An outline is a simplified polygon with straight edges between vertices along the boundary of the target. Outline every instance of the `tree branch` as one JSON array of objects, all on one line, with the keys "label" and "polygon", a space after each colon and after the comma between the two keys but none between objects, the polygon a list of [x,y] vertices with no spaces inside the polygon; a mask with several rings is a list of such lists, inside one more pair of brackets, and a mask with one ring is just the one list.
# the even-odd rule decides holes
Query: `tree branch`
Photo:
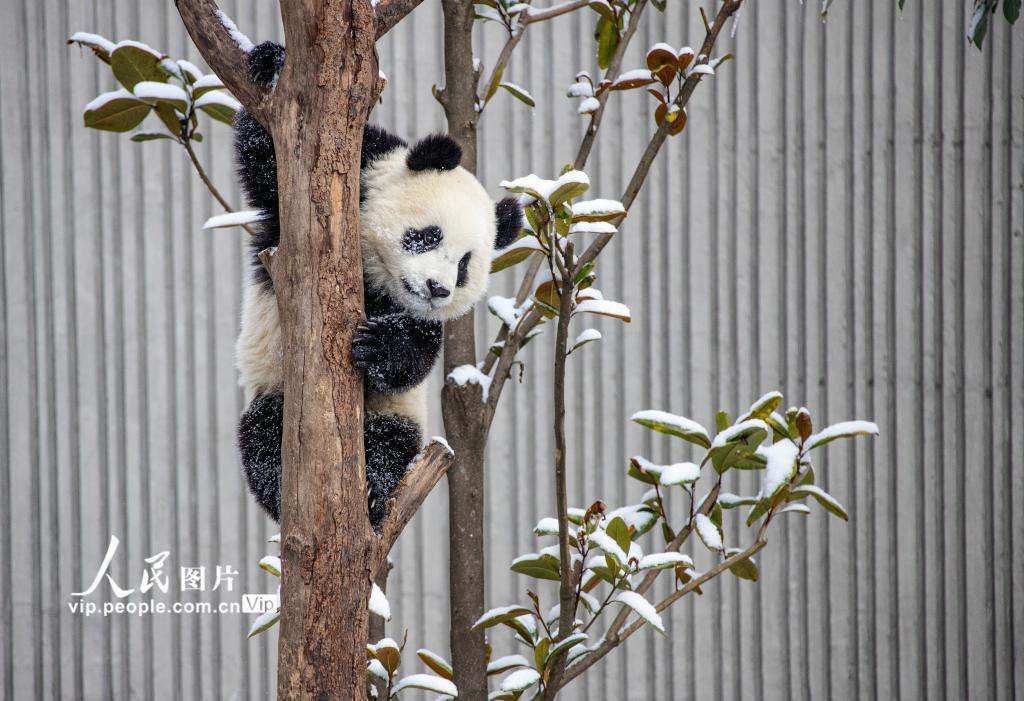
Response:
[{"label": "tree branch", "polygon": [[[215,0],[174,0],[181,19],[194,43],[205,61],[232,94],[251,113],[265,123],[266,102],[271,91],[250,81],[248,71],[248,50],[252,45],[238,31],[231,20],[219,8]],[[238,39],[244,39],[245,45]]]},{"label": "tree branch", "polygon": [[[191,139],[183,136],[179,141],[183,146],[187,153],[198,175],[211,194],[228,214],[235,211],[229,204],[212,182],[199,161],[197,156],[191,145]],[[255,233],[249,225],[243,223],[242,227],[248,234],[255,235]]]},{"label": "tree branch", "polygon": [[375,7],[377,18],[377,32],[376,34],[377,40],[389,31],[401,20],[419,5],[423,0],[381,0]]},{"label": "tree branch", "polygon": [[381,526],[379,539],[378,562],[374,568],[374,572],[386,560],[387,556],[398,537],[437,483],[448,470],[453,461],[453,454],[450,448],[442,442],[434,440],[425,447],[410,465],[406,474],[393,493],[389,503],[388,514]]}]

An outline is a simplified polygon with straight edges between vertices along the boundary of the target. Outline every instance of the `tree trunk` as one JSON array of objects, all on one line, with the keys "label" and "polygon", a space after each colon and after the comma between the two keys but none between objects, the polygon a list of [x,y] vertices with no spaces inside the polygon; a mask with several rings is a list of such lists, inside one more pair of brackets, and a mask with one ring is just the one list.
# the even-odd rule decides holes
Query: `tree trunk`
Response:
[{"label": "tree trunk", "polygon": [[320,9],[325,17],[343,18],[341,22],[286,23],[288,57],[274,97],[278,107],[270,125],[277,155],[282,237],[272,271],[282,323],[285,367],[285,419],[282,490],[282,617],[279,650],[278,698],[365,698],[368,601],[377,544],[368,520],[363,453],[363,388],[361,375],[352,363],[350,350],[354,328],[363,315],[363,291],[359,233],[359,167],[363,128],[378,94],[375,17],[368,4],[343,0],[327,0]]},{"label": "tree trunk", "polygon": [[[446,382],[442,392],[442,411],[446,435],[455,453],[454,463],[448,475],[449,499],[449,527],[450,645],[456,684],[462,701],[484,701],[487,697],[485,640],[483,631],[474,632],[469,630],[484,611],[485,574],[484,511],[484,454],[487,433],[480,386],[471,383],[461,386]],[[462,167],[476,173],[477,140],[472,41],[474,10],[471,0],[443,0],[445,56],[445,86],[442,95],[449,133],[463,149]],[[444,375],[459,365],[476,365],[474,316],[471,312],[460,319],[444,324]]]},{"label": "tree trunk", "polygon": [[182,19],[205,60],[243,105],[272,132],[277,160],[281,237],[279,249],[260,253],[273,281],[282,326],[285,400],[282,491],[282,614],[279,646],[278,697],[284,699],[366,699],[368,606],[371,583],[399,534],[450,465],[452,454],[438,443],[427,446],[394,492],[379,535],[369,526],[363,450],[363,378],[352,363],[351,344],[356,324],[364,316],[359,227],[360,159],[363,129],[382,88],[374,43],[422,0],[289,0],[281,5],[288,57],[275,88],[258,87],[248,76],[249,42],[211,0],[175,0]]}]

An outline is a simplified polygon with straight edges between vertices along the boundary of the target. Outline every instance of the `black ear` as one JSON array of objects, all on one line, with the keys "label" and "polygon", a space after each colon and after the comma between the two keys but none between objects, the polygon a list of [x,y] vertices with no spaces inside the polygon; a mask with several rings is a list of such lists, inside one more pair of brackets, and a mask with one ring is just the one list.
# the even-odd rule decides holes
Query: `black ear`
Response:
[{"label": "black ear", "polygon": [[408,168],[413,171],[421,171],[430,169],[444,171],[453,169],[459,166],[462,155],[461,147],[449,136],[444,134],[432,134],[415,143],[409,150],[406,161]]},{"label": "black ear", "polygon": [[512,243],[519,235],[523,227],[523,216],[522,209],[517,198],[513,197],[506,197],[497,203],[495,208],[497,225],[497,232],[495,242],[495,249],[503,249]]},{"label": "black ear", "polygon": [[258,85],[265,87],[271,87],[284,64],[285,50],[283,46],[274,42],[266,41],[252,48],[249,54],[249,71],[251,80]]}]

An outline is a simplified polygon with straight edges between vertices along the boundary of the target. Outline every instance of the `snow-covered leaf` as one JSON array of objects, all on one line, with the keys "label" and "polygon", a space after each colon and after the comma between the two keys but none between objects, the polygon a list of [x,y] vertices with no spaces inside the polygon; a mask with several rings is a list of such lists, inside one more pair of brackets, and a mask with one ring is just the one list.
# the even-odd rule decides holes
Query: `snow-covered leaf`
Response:
[{"label": "snow-covered leaf", "polygon": [[754,505],[759,501],[759,497],[755,496],[740,496],[730,493],[724,492],[719,494],[718,502],[723,508],[728,509],[734,508],[745,505]]},{"label": "snow-covered leaf", "polygon": [[[752,557],[748,557],[730,566],[729,569],[735,576],[752,581],[757,582],[759,578],[759,571],[757,565]],[[727,558],[731,557],[743,551],[738,548],[729,548],[725,554]]]},{"label": "snow-covered leaf", "polygon": [[705,428],[698,423],[687,418],[661,411],[653,410],[646,410],[634,413],[630,419],[634,422],[658,432],[678,437],[708,449],[712,445]]},{"label": "snow-covered leaf", "polygon": [[391,610],[390,605],[384,593],[377,584],[373,581],[368,606],[370,612],[386,620],[391,620]]},{"label": "snow-covered leaf", "polygon": [[427,674],[414,674],[403,678],[392,688],[392,693],[396,695],[401,692],[410,689],[424,690],[438,694],[446,694],[453,697],[457,697],[458,690],[455,684],[451,681],[438,676]]},{"label": "snow-covered leaf", "polygon": [[828,511],[845,521],[850,520],[846,510],[839,501],[823,490],[816,486],[809,484],[795,487],[791,490],[788,500],[793,501],[809,496],[813,497]]},{"label": "snow-covered leaf", "polygon": [[217,75],[209,73],[196,80],[192,87],[193,98],[196,99],[200,97],[204,94],[214,90],[224,89],[224,85]]},{"label": "snow-covered leaf", "polygon": [[535,107],[535,101],[531,94],[525,89],[515,83],[507,82],[500,82],[499,87],[503,88],[521,101],[531,107]]},{"label": "snow-covered leaf", "polygon": [[646,622],[658,631],[663,634],[665,633],[663,622],[655,607],[641,595],[635,592],[629,591],[622,591],[616,595],[614,601],[624,604],[634,611]]},{"label": "snow-covered leaf", "polygon": [[628,528],[632,528],[637,536],[647,533],[657,521],[659,515],[647,504],[642,503],[634,505],[624,506],[608,512],[606,518],[610,520],[621,518],[627,528],[627,538],[628,536]]},{"label": "snow-covered leaf", "polygon": [[879,432],[878,426],[871,421],[850,421],[834,424],[811,436],[806,443],[806,449],[810,450],[820,447],[838,439],[863,435],[872,435],[877,436]]},{"label": "snow-covered leaf", "polygon": [[590,186],[589,178],[585,172],[575,169],[570,169],[559,176],[550,192],[546,194],[547,201],[554,207],[562,203],[566,202],[587,192]]},{"label": "snow-covered leaf", "polygon": [[389,675],[393,675],[399,667],[401,663],[401,648],[393,639],[385,637],[376,643],[367,645],[367,651],[370,656],[380,661]]},{"label": "snow-covered leaf", "polygon": [[598,529],[589,536],[589,540],[590,544],[599,548],[607,554],[613,557],[619,566],[624,567],[628,561],[627,553],[623,549],[608,533],[602,530]]},{"label": "snow-covered leaf", "polygon": [[588,328],[581,332],[576,338],[572,347],[569,352],[573,352],[588,343],[599,340],[603,337],[600,332],[592,328]]},{"label": "snow-covered leaf", "polygon": [[167,104],[184,113],[188,100],[188,96],[184,90],[176,85],[162,82],[150,81],[139,81],[132,89],[133,94],[140,99],[152,103],[163,103]]},{"label": "snow-covered leaf", "polygon": [[746,413],[737,420],[738,423],[751,419],[756,419],[765,420],[776,410],[783,400],[783,395],[777,391],[771,391],[762,396],[752,404]]},{"label": "snow-covered leaf", "polygon": [[477,630],[491,627],[498,624],[505,623],[520,616],[527,615],[532,615],[531,611],[523,606],[516,605],[497,607],[486,612],[476,621],[471,630]]},{"label": "snow-covered leaf", "polygon": [[552,645],[548,652],[548,657],[550,658],[556,654],[573,646],[579,644],[588,639],[587,633],[580,632],[571,634],[562,640],[557,642]]},{"label": "snow-covered leaf", "polygon": [[224,228],[244,225],[254,223],[266,218],[266,214],[259,210],[245,210],[235,212],[225,213],[208,218],[204,224],[202,229],[207,229]]},{"label": "snow-covered leaf", "polygon": [[671,552],[658,553],[647,555],[642,558],[638,565],[638,570],[661,570],[673,568],[680,565],[692,568],[694,565],[692,559],[687,555],[678,552],[670,551]]},{"label": "snow-covered leaf", "polygon": [[572,223],[584,221],[606,221],[624,216],[625,209],[621,202],[608,199],[595,199],[572,203]]},{"label": "snow-covered leaf", "polygon": [[666,466],[662,471],[660,477],[660,483],[665,486],[671,486],[696,482],[700,478],[701,472],[700,466],[691,462],[682,462]]},{"label": "snow-covered leaf", "polygon": [[118,43],[110,54],[110,62],[112,71],[115,77],[126,89],[131,90],[138,83],[144,81],[166,82],[168,75],[159,67],[164,55],[145,44],[131,40],[125,40]]},{"label": "snow-covered leaf", "polygon": [[595,97],[585,97],[580,103],[577,108],[577,113],[581,115],[588,115],[597,112],[601,105],[599,99]]},{"label": "snow-covered leaf", "polygon": [[540,675],[535,669],[529,668],[516,670],[503,679],[500,684],[500,690],[508,692],[522,692],[536,684],[540,679]]},{"label": "snow-covered leaf", "polygon": [[379,660],[374,658],[369,660],[367,668],[368,675],[387,684],[390,678],[384,667]]},{"label": "snow-covered leaf", "polygon": [[518,557],[513,561],[510,568],[513,572],[540,579],[552,581],[560,581],[559,559],[549,554],[528,553]]},{"label": "snow-covered leaf", "polygon": [[652,75],[651,69],[634,69],[623,73],[614,81],[610,87],[611,90],[627,90],[645,86],[654,83],[656,79]]},{"label": "snow-covered leaf", "polygon": [[759,447],[757,452],[767,460],[762,482],[761,495],[764,499],[772,500],[796,474],[798,467],[799,447],[787,438],[768,446]]},{"label": "snow-covered leaf", "polygon": [[706,547],[714,552],[720,552],[723,548],[722,536],[717,526],[713,523],[709,517],[701,513],[699,513],[694,516],[695,528],[700,539]]},{"label": "snow-covered leaf", "polygon": [[631,313],[628,307],[621,303],[610,300],[598,300],[588,299],[578,303],[575,307],[574,313],[591,313],[618,319],[627,322],[631,322]]},{"label": "snow-covered leaf", "polygon": [[120,132],[130,131],[140,124],[152,109],[151,105],[139,99],[126,89],[121,89],[111,92],[103,93],[86,105],[84,112],[84,123],[86,127],[109,131]]},{"label": "snow-covered leaf", "polygon": [[[712,447],[722,447],[729,443],[745,443],[753,439],[755,443],[759,443],[769,436],[770,430],[765,421],[758,419],[749,419],[735,424],[718,433],[712,443]],[[755,439],[760,435],[760,441]]]},{"label": "snow-covered leaf", "polygon": [[497,659],[490,661],[487,666],[487,675],[490,676],[504,673],[513,669],[521,667],[529,667],[529,662],[524,656],[516,654],[501,657]]},{"label": "snow-covered leaf", "polygon": [[115,49],[115,44],[106,38],[99,35],[85,32],[75,32],[67,41],[68,44],[76,43],[91,49],[96,56],[106,63],[110,63],[110,54]]},{"label": "snow-covered leaf", "polygon": [[247,637],[250,638],[264,632],[275,625],[279,620],[281,615],[279,609],[266,612],[258,616],[251,626]]},{"label": "snow-covered leaf", "polygon": [[790,512],[794,513],[798,513],[804,515],[810,515],[810,508],[803,504],[791,504],[779,510],[779,514]]},{"label": "snow-covered leaf", "polygon": [[271,555],[266,555],[259,562],[259,567],[262,569],[275,576],[280,577],[282,568],[281,561],[279,557]]},{"label": "snow-covered leaf", "polygon": [[452,680],[454,676],[453,670],[449,662],[440,656],[427,649],[419,649],[416,654],[422,660],[424,664],[434,672],[445,679]]},{"label": "snow-covered leaf", "polygon": [[197,99],[194,104],[195,108],[200,109],[213,118],[228,125],[233,125],[236,114],[241,108],[240,103],[231,95],[221,90],[210,90]]}]

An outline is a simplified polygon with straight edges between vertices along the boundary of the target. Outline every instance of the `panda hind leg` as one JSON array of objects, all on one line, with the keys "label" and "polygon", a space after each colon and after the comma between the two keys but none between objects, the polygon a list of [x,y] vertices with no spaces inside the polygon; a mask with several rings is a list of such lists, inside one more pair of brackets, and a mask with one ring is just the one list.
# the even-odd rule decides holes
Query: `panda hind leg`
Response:
[{"label": "panda hind leg", "polygon": [[405,474],[409,465],[418,453],[421,447],[422,435],[419,425],[409,418],[395,414],[369,412],[366,416],[364,438],[369,513],[372,526],[377,530],[387,513],[388,501],[394,490]]},{"label": "panda hind leg", "polygon": [[255,397],[240,418],[238,436],[239,451],[244,471],[250,490],[258,501],[275,521],[280,521],[282,446],[284,401],[282,394],[263,394]]}]

